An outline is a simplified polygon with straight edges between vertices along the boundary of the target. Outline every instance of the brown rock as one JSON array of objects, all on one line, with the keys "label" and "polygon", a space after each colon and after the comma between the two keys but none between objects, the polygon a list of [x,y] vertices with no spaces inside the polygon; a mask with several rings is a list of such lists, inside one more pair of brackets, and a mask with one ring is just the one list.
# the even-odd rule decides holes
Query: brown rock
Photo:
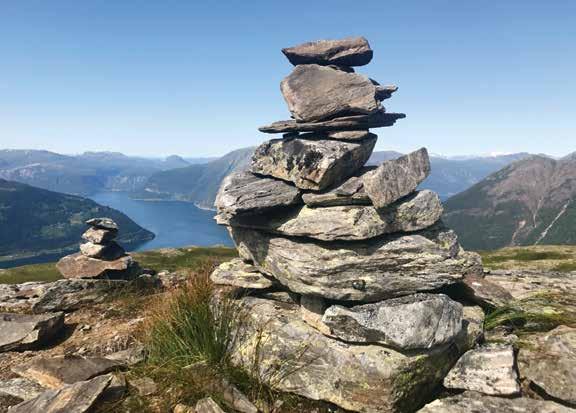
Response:
[{"label": "brown rock", "polygon": [[63,257],[57,264],[57,268],[65,278],[99,278],[122,279],[128,279],[133,278],[139,274],[140,270],[138,266],[130,256],[126,255],[116,260],[108,261],[87,257],[80,253]]},{"label": "brown rock", "polygon": [[312,64],[346,66],[362,66],[368,64],[373,57],[373,53],[367,40],[363,37],[349,37],[337,40],[320,40],[282,49],[282,52],[293,65]]}]

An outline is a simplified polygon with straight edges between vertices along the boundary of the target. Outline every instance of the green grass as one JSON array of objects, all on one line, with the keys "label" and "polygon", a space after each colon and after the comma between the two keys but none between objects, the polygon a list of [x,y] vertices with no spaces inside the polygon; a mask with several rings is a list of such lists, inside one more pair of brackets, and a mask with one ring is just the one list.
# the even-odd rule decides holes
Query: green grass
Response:
[{"label": "green grass", "polygon": [[539,246],[511,247],[493,251],[478,251],[483,259],[484,266],[488,269],[528,270],[545,271],[556,271],[565,272],[576,271],[576,246],[564,245],[537,245]]},{"label": "green grass", "polygon": [[23,266],[5,270],[0,270],[0,284],[12,284],[33,281],[44,281],[48,282],[57,280],[61,278],[60,274],[53,263],[46,264],[40,264]]},{"label": "green grass", "polygon": [[511,261],[530,261],[553,260],[561,260],[571,258],[573,257],[568,254],[550,251],[548,252],[541,252],[526,250],[512,250],[508,255],[492,255],[484,253],[483,257],[484,261],[487,265]]}]

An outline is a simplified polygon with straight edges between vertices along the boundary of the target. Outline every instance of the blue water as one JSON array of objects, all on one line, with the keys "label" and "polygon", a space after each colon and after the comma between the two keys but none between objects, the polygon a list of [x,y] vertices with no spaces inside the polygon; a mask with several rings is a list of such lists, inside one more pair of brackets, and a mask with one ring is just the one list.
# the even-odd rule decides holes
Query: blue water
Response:
[{"label": "blue water", "polygon": [[233,246],[232,242],[225,228],[217,225],[214,220],[215,212],[200,209],[190,203],[174,201],[143,201],[130,199],[128,194],[120,192],[102,192],[89,197],[102,205],[109,206],[124,213],[141,226],[154,233],[156,237],[152,240],[138,246],[135,251],[142,251],[161,248],[171,248],[187,246],[209,246],[220,245]]}]

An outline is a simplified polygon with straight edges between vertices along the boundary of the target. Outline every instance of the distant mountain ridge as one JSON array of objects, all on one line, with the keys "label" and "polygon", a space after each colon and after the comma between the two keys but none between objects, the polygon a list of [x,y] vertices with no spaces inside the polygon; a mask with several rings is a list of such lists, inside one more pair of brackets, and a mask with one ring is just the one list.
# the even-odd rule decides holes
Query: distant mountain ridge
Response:
[{"label": "distant mountain ridge", "polygon": [[494,249],[512,245],[555,244],[576,244],[576,154],[572,154],[558,160],[543,156],[534,156],[518,161],[491,175],[467,190],[449,199],[445,204],[445,222],[457,232],[464,247],[471,249]]}]

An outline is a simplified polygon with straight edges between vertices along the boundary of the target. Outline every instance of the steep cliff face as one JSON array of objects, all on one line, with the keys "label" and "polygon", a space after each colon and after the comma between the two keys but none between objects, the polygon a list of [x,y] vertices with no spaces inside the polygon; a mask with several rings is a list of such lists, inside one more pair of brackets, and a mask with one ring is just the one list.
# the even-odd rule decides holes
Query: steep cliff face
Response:
[{"label": "steep cliff face", "polygon": [[576,156],[572,155],[559,160],[536,156],[517,162],[493,174],[464,192],[453,197],[446,202],[445,221],[458,233],[465,248],[482,249],[494,249],[512,245],[553,244],[572,244],[576,242]]}]

